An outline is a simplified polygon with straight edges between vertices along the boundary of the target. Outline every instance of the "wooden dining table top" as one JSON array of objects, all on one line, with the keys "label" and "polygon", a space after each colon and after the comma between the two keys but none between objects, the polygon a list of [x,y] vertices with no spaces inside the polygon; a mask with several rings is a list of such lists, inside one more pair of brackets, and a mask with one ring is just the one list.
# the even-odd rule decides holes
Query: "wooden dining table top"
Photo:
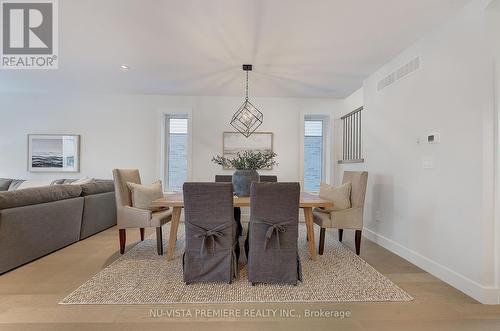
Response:
[{"label": "wooden dining table top", "polygon": [[[333,207],[333,202],[320,198],[318,195],[306,192],[300,192],[300,208],[308,208],[321,207],[328,208]],[[177,207],[184,208],[183,193],[181,192],[176,192],[174,193],[168,193],[163,196],[165,197],[152,201],[151,207],[155,208],[168,207]],[[234,207],[250,207],[250,197],[239,197],[235,196],[233,201]]]},{"label": "wooden dining table top", "polygon": [[[184,205],[183,196],[182,192],[166,193],[164,197],[153,201],[151,205],[152,208],[163,208],[168,207],[172,208],[172,221],[167,253],[167,260],[170,261],[173,259],[176,245],[178,227],[180,222],[181,212]],[[318,207],[322,207],[326,208],[333,207],[333,202],[321,198],[317,195],[305,192],[300,192],[300,198],[299,207],[303,209],[304,213],[307,232],[308,244],[310,258],[314,261],[318,260],[315,248],[313,213],[313,208]],[[234,196],[234,207],[249,207],[251,203],[250,197],[240,197]]]}]

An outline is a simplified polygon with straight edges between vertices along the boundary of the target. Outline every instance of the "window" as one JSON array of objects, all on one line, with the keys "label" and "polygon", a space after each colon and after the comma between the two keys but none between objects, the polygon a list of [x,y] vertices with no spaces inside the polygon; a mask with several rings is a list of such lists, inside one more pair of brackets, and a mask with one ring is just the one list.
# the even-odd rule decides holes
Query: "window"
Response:
[{"label": "window", "polygon": [[308,192],[319,192],[320,182],[324,180],[325,156],[325,123],[327,123],[326,119],[321,117],[307,116],[305,117],[304,124],[304,190]]},{"label": "window", "polygon": [[182,191],[183,183],[188,180],[188,151],[189,147],[188,132],[188,114],[181,114],[179,115],[167,115],[166,118],[165,128],[166,146],[166,167],[164,184],[167,191]]},{"label": "window", "polygon": [[341,117],[342,123],[342,156],[338,163],[359,163],[364,162],[362,155],[362,113],[363,107],[361,107]]}]

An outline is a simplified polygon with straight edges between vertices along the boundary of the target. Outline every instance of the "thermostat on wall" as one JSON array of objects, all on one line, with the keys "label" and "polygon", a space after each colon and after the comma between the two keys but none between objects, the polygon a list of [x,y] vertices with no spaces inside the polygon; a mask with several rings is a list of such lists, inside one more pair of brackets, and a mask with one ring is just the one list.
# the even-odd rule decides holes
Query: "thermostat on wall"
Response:
[{"label": "thermostat on wall", "polygon": [[432,133],[434,134],[429,134],[427,137],[427,141],[429,144],[433,144],[441,142],[440,141],[440,134],[438,133]]}]

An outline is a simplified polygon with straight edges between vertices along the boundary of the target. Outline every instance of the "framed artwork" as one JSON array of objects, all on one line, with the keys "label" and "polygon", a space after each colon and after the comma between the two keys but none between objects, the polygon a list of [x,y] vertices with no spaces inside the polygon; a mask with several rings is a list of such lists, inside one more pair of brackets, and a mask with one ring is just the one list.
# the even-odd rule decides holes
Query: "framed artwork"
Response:
[{"label": "framed artwork", "polygon": [[31,172],[79,172],[79,165],[80,135],[66,135],[44,134],[28,134],[28,170]]},{"label": "framed artwork", "polygon": [[238,132],[223,132],[223,157],[235,157],[238,152],[248,151],[248,150],[256,152],[273,152],[273,132],[255,132],[248,138]]}]

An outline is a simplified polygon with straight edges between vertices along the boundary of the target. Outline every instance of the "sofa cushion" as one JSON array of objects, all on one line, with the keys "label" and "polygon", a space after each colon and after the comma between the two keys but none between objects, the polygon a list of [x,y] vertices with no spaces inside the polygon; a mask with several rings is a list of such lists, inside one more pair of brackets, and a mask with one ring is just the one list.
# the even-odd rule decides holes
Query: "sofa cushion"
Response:
[{"label": "sofa cushion", "polygon": [[81,195],[82,190],[80,186],[64,185],[58,185],[56,186],[51,186],[31,188],[5,192],[0,192],[0,210],[5,209],[44,203],[78,197]]},{"label": "sofa cushion", "polygon": [[18,187],[26,180],[18,179],[13,179],[8,189],[8,191],[13,191],[18,189]]},{"label": "sofa cushion", "polygon": [[13,179],[0,178],[0,191],[6,191],[8,190],[10,185],[13,180]]},{"label": "sofa cushion", "polygon": [[104,180],[100,181],[96,181],[92,183],[81,185],[82,191],[82,196],[84,196],[103,193],[109,192],[113,192],[114,190],[114,185],[113,181],[109,180]]},{"label": "sofa cushion", "polygon": [[112,192],[108,192],[88,195],[83,197],[84,201],[84,207],[82,221],[82,225],[80,235],[80,239],[86,238],[94,234],[117,224],[117,211],[114,191]]},{"label": "sofa cushion", "polygon": [[319,196],[322,198],[333,202],[334,206],[331,208],[325,208],[323,209],[329,212],[332,211],[336,211],[350,208],[351,206],[350,198],[351,190],[351,183],[349,182],[336,187],[333,187],[325,183],[321,182]]}]

